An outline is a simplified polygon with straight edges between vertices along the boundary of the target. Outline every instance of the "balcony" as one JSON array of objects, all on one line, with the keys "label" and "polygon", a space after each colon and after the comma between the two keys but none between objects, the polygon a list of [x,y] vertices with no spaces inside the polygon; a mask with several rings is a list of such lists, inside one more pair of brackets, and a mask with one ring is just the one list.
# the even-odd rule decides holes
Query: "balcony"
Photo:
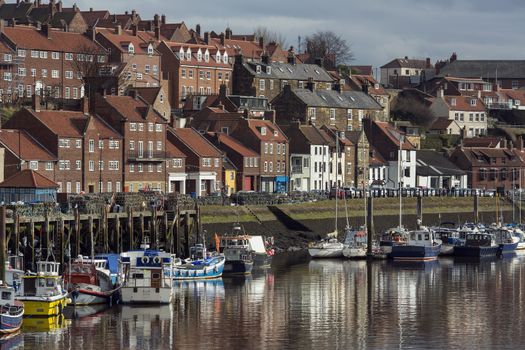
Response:
[{"label": "balcony", "polygon": [[128,151],[128,158],[127,156],[128,161],[133,162],[161,162],[170,156],[164,151],[146,151],[142,152],[136,151]]},{"label": "balcony", "polygon": [[513,107],[512,103],[488,103],[487,106],[488,109],[492,109],[507,110],[511,110]]},{"label": "balcony", "polygon": [[292,166],[291,170],[292,174],[299,174],[303,172],[303,167],[300,165],[292,165]]}]

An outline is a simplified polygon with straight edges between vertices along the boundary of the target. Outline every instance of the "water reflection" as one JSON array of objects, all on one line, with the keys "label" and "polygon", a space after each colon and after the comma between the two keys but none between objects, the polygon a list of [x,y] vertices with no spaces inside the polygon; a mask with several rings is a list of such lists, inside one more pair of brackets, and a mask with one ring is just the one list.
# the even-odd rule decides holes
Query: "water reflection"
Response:
[{"label": "water reflection", "polygon": [[373,261],[318,260],[256,275],[227,278],[214,281],[181,282],[176,285],[174,304],[161,307],[136,307],[122,306],[99,312],[86,312],[86,316],[76,315],[69,326],[50,333],[27,333],[21,335],[23,345],[28,348],[149,349],[170,348],[214,349],[241,348],[253,349],[312,348],[371,348],[378,349],[401,348],[518,348],[525,338],[525,283],[524,256],[508,258],[477,261],[457,261],[453,259],[441,259],[432,263],[397,263],[386,261]]}]

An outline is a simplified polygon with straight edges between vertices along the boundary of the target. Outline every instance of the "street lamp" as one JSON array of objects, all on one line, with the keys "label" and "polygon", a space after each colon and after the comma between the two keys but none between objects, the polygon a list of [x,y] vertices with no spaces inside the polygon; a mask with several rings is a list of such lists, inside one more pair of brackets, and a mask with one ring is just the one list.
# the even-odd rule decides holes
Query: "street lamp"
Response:
[{"label": "street lamp", "polygon": [[400,134],[399,141],[398,165],[398,177],[399,199],[399,228],[401,231],[402,223],[402,175],[403,168],[402,161],[402,145],[404,141],[404,135]]}]

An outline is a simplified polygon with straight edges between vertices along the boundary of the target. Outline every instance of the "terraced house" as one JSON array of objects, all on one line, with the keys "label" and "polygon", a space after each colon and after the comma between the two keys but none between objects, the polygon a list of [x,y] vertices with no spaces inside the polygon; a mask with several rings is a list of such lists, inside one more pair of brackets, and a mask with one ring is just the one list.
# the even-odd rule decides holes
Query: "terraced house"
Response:
[{"label": "terraced house", "polygon": [[121,154],[122,139],[116,131],[98,117],[89,114],[87,107],[82,111],[46,110],[42,109],[38,98],[35,94],[33,108],[29,109],[23,109],[14,114],[6,124],[5,127],[24,131],[51,153],[57,161],[58,166],[52,169],[53,162],[46,162],[43,168],[39,163],[37,171],[46,170],[41,174],[48,175],[53,171],[53,176],[47,176],[59,185],[58,192],[66,193],[122,191]]},{"label": "terraced house", "polygon": [[167,177],[166,168],[166,159],[170,158],[166,151],[166,131],[167,121],[137,94],[132,92],[131,96],[97,96],[93,110],[115,130],[123,137],[124,144],[121,150],[122,154],[121,170],[123,177],[124,191],[135,192],[146,189],[165,191],[165,185]]},{"label": "terraced house", "polygon": [[104,64],[107,60],[105,50],[86,36],[82,34],[62,31],[50,28],[46,23],[40,29],[28,26],[6,26],[3,20],[0,20],[0,95],[3,102],[13,101],[20,98],[29,98],[35,93],[48,97],[67,100],[78,99],[84,96],[83,69],[88,62]]},{"label": "terraced house", "polygon": [[228,55],[225,50],[221,50],[214,46],[207,45],[179,43],[162,41],[157,48],[162,55],[162,72],[169,81],[168,91],[170,104],[175,108],[182,108],[187,97],[193,95],[207,95],[218,94],[220,89],[221,85],[225,85],[228,92],[231,88],[232,68],[228,61]]},{"label": "terraced house", "polygon": [[251,61],[245,61],[242,54],[235,56],[233,84],[233,94],[264,97],[271,101],[283,90],[286,85],[301,89],[306,87],[308,83],[314,90],[330,90],[335,82],[331,75],[319,65],[297,63],[294,52],[290,52],[287,63],[271,62],[267,55],[263,55],[261,62]]},{"label": "terraced house", "polygon": [[366,117],[373,117],[377,112],[381,112],[382,108],[375,99],[363,92],[357,91],[316,90],[312,82],[308,82],[306,89],[298,88],[293,89],[290,85],[286,85],[283,90],[272,102],[273,107],[276,112],[276,120],[279,125],[288,125],[296,120],[302,123],[315,125],[320,127],[324,125],[336,127],[339,130],[349,131],[362,129],[362,119]]}]

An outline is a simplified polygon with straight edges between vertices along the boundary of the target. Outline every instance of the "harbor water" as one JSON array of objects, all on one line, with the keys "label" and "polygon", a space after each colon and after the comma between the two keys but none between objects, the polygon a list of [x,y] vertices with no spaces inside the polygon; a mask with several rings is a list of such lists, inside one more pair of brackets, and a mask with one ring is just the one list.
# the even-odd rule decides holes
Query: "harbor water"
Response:
[{"label": "harbor water", "polygon": [[2,343],[2,349],[276,349],[475,349],[523,349],[525,345],[525,254],[506,258],[478,261],[463,261],[444,259],[428,263],[398,263],[386,261],[315,260],[292,266],[275,268],[262,274],[203,282],[185,282],[176,284],[174,303],[166,306],[133,307],[120,305],[103,311],[94,308],[69,310],[64,317],[50,320],[24,320],[23,332]]}]

